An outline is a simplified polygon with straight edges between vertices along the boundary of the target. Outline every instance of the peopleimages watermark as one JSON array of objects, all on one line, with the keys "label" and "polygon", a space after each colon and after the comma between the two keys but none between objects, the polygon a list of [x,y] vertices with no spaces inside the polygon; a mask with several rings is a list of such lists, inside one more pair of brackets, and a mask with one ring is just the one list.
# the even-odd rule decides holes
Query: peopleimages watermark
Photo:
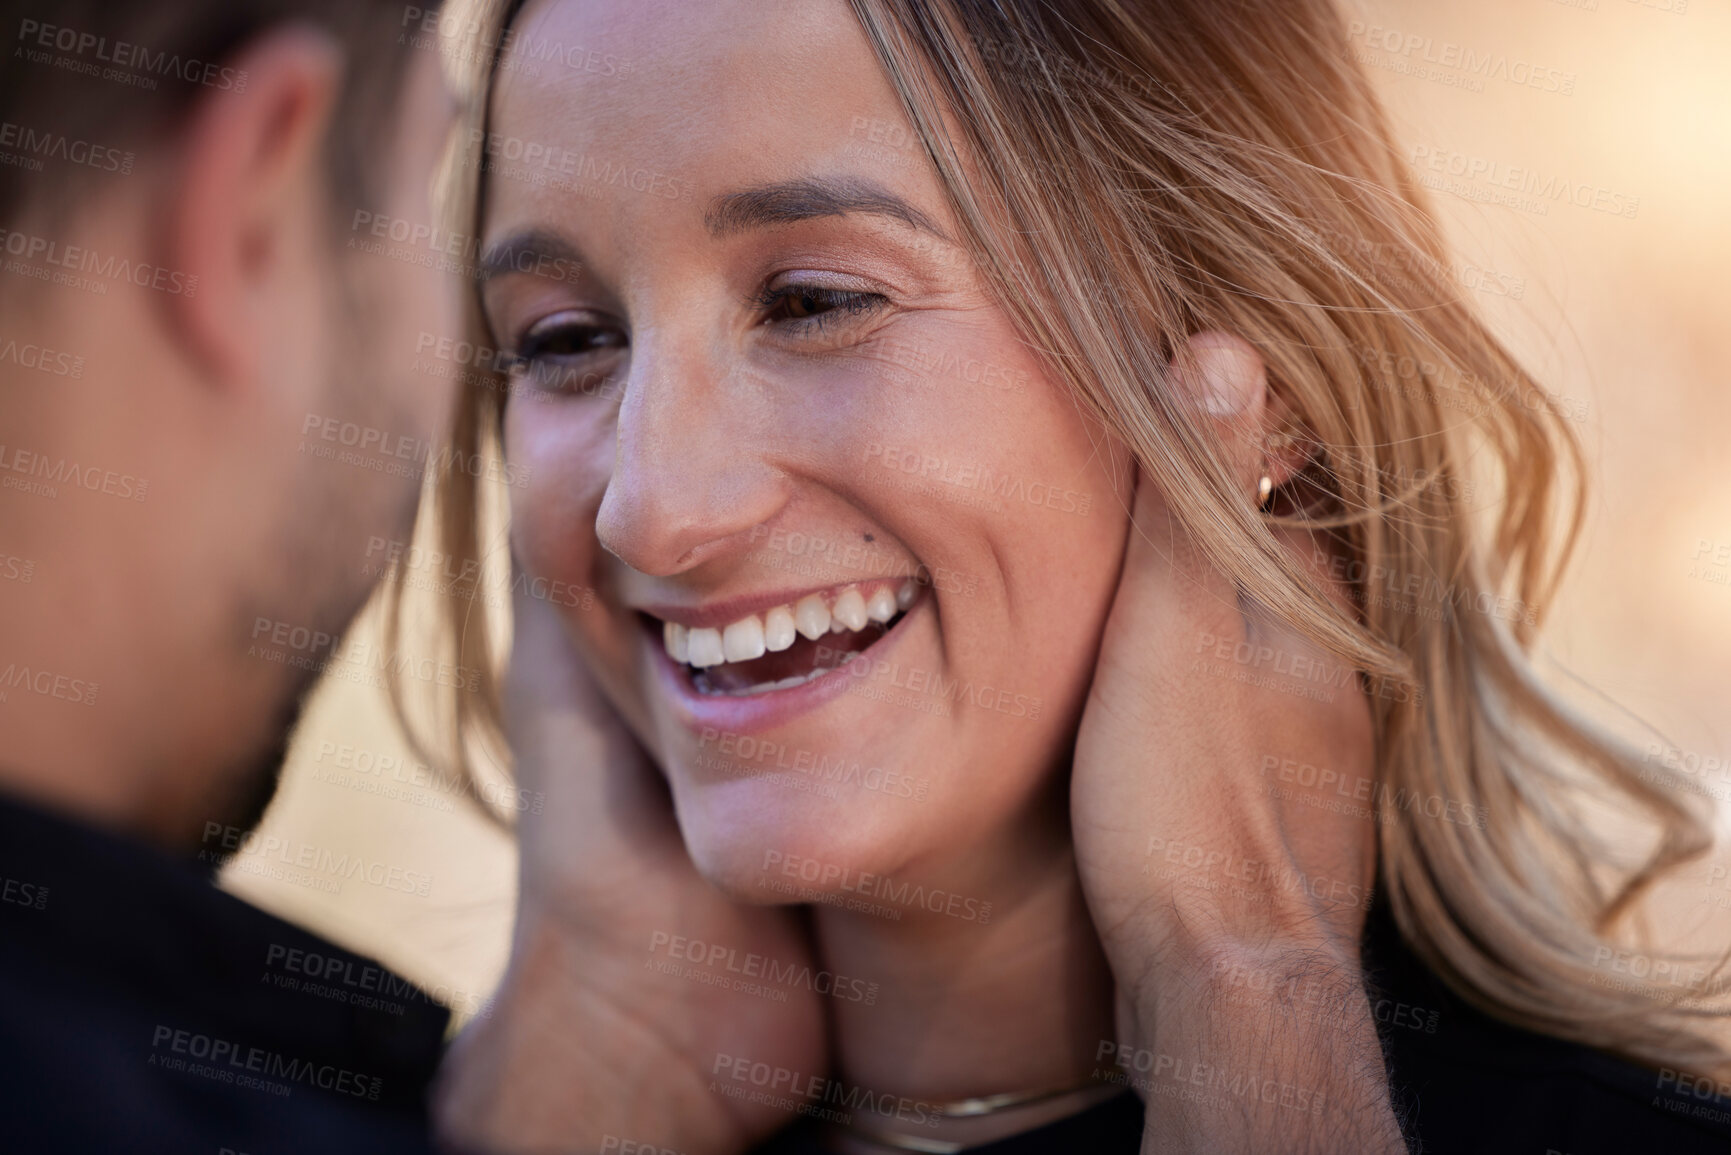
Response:
[{"label": "peopleimages watermark", "polygon": [[498,809],[540,814],[544,807],[545,793],[489,782],[472,783],[466,778],[451,778],[439,773],[427,763],[348,744],[325,740],[316,749],[312,774],[314,780],[355,791],[399,800],[445,812],[455,809],[447,799],[475,794],[487,805]]},{"label": "peopleimages watermark", "polygon": [[[873,441],[865,447],[863,460],[867,463],[875,462],[887,471],[906,475],[912,483],[908,487],[911,491],[963,504],[978,504],[997,513],[1004,509],[995,501],[1024,502],[1033,506],[1086,516],[1091,508],[1092,494],[997,471],[990,466],[938,457],[915,450],[886,445]],[[968,500],[974,494],[979,494],[979,501]]]},{"label": "peopleimages watermark", "polygon": [[[367,255],[384,256],[397,261],[475,281],[485,278],[481,239],[462,233],[445,230],[431,224],[357,208],[351,221],[351,234],[345,247]],[[506,257],[490,252],[484,255],[489,266],[506,259],[510,270],[559,282],[571,282],[579,276],[580,266],[566,258],[527,252],[516,253]]]},{"label": "peopleimages watermark", "polygon": [[1712,584],[1731,587],[1731,539],[1716,542],[1706,538],[1698,538],[1691,560],[1687,576]]},{"label": "peopleimages watermark", "polygon": [[[1318,658],[1203,632],[1198,637],[1195,652],[1199,656],[1192,664],[1190,672],[1201,673],[1325,702],[1333,702],[1335,691],[1354,685],[1358,671],[1343,664],[1329,665]],[[1275,677],[1261,672],[1265,666]],[[1225,662],[1232,662],[1241,669],[1234,669]]]},{"label": "peopleimages watermark", "polygon": [[916,563],[899,554],[876,548],[873,543],[848,540],[780,528],[771,528],[759,522],[748,532],[748,543],[764,543],[746,556],[765,568],[796,571],[808,578],[832,573],[838,580],[907,577],[938,592],[973,597],[980,585],[978,576],[939,566]]},{"label": "peopleimages watermark", "polygon": [[[728,946],[658,930],[653,932],[644,968],[777,1001],[786,1003],[792,990],[801,989],[843,1001],[875,1006],[880,984],[821,969],[815,970],[808,964],[789,962]],[[676,965],[681,962],[692,964],[689,968]],[[665,949],[665,960],[656,956]]]},{"label": "peopleimages watermark", "polygon": [[818,752],[746,734],[740,734],[711,727],[702,727],[698,742],[700,757],[706,752],[712,756],[699,763],[709,768],[743,772],[747,770],[785,771],[808,776],[833,787],[851,786],[892,796],[923,802],[927,796],[930,781],[899,771],[865,765],[842,754]]},{"label": "peopleimages watermark", "polygon": [[[0,228],[0,251],[14,259],[2,266],[5,272],[104,295],[107,291],[107,282],[125,283],[174,295],[194,296],[198,286],[198,276],[141,261],[102,252],[86,246],[64,244],[58,240],[32,233]],[[79,274],[88,274],[99,279],[91,280]]]},{"label": "peopleimages watermark", "polygon": [[[1535,208],[1538,215],[1548,215],[1548,203],[1565,202],[1572,206],[1627,219],[1636,219],[1641,198],[1601,186],[1549,173],[1530,166],[1511,165],[1485,157],[1470,155],[1446,148],[1421,144],[1412,147],[1410,160],[1427,186],[1475,200],[1494,199],[1457,190],[1480,185],[1534,199],[1525,203]],[[1496,201],[1515,207],[1523,206],[1518,199]],[[1439,179],[1446,176],[1467,183],[1459,186]]]},{"label": "peopleimages watermark", "polygon": [[[1626,0],[1630,4],[1670,15],[1686,15],[1689,9],[1690,0]],[[1552,0],[1560,5],[1595,13],[1600,7],[1600,0]]]},{"label": "peopleimages watermark", "polygon": [[[1424,79],[1437,79],[1449,83],[1448,77],[1473,82],[1455,85],[1482,92],[1484,81],[1498,81],[1560,95],[1573,95],[1578,77],[1574,72],[1543,66],[1501,52],[1483,51],[1445,40],[1439,43],[1434,37],[1352,20],[1348,30],[1348,40],[1362,42],[1366,48],[1389,54],[1392,62],[1409,65],[1394,71],[1412,71]],[[1371,58],[1360,61],[1373,66],[1389,66],[1370,52]],[[1445,70],[1431,76],[1430,69]]]},{"label": "peopleimages watermark", "polygon": [[875,1092],[860,1086],[849,1087],[839,1080],[805,1073],[740,1056],[718,1054],[712,1067],[711,1091],[731,1098],[777,1106],[787,1111],[845,1124],[851,1120],[850,1112],[862,1112],[918,1126],[937,1127],[942,1117],[937,1104],[884,1092]]},{"label": "peopleimages watermark", "polygon": [[136,158],[133,152],[69,136],[52,130],[38,129],[8,121],[0,121],[0,163],[39,172],[44,170],[45,161],[52,160],[75,166],[124,175],[130,175]]},{"label": "peopleimages watermark", "polygon": [[850,142],[842,149],[841,156],[867,162],[877,169],[917,166],[925,159],[923,144],[912,129],[897,121],[855,115],[852,119],[849,132]]},{"label": "peopleimages watermark", "polygon": [[1731,893],[1725,893],[1731,890],[1731,868],[1722,863],[1713,863],[1709,866],[1707,880],[1703,890],[1702,902],[1711,904],[1718,909],[1731,909]]},{"label": "peopleimages watermark", "polygon": [[1285,865],[1262,862],[1231,853],[1153,835],[1149,837],[1142,874],[1168,879],[1179,878],[1202,889],[1225,893],[1259,903],[1270,901],[1276,892],[1300,893],[1323,902],[1369,910],[1373,898],[1370,887],[1361,882],[1309,875]]},{"label": "peopleimages watermark", "polygon": [[1731,758],[1724,756],[1706,755],[1662,742],[1656,741],[1648,744],[1642,758],[1643,765],[1657,763],[1669,769],[1693,776],[1704,776],[1712,774],[1731,781]]},{"label": "peopleimages watermark", "polygon": [[683,1153],[671,1148],[662,1147],[652,1142],[629,1139],[607,1133],[602,1139],[599,1155],[608,1155],[615,1152],[619,1155],[683,1155]]},{"label": "peopleimages watermark", "polygon": [[9,661],[0,671],[0,703],[6,702],[11,691],[18,690],[74,704],[95,706],[99,687],[98,683],[44,668]]},{"label": "peopleimages watermark", "polygon": [[1111,91],[1121,99],[1150,100],[1172,95],[1170,89],[1153,74],[1143,71],[1128,72],[1093,61],[1085,62],[1067,54],[1052,53],[1030,38],[1010,29],[1003,38],[976,33],[971,39],[976,49],[998,75],[1019,86],[1035,91],[1059,93],[1066,88],[1089,87]]},{"label": "peopleimages watermark", "polygon": [[476,128],[469,135],[464,167],[479,167],[483,172],[538,187],[545,187],[585,197],[599,197],[602,187],[616,187],[661,199],[674,200],[693,195],[695,186],[690,180],[549,144]]},{"label": "peopleimages watermark", "polygon": [[9,337],[0,337],[0,365],[11,364],[48,375],[78,379],[84,375],[85,357],[64,351],[58,351],[42,345]]},{"label": "peopleimages watermark", "polygon": [[308,413],[304,419],[299,452],[308,456],[398,476],[421,478],[425,469],[458,471],[492,482],[521,487],[527,485],[530,467],[509,462],[490,454],[463,452],[452,445],[440,445],[411,435],[399,434],[331,416]]},{"label": "peopleimages watermark", "polygon": [[1361,775],[1352,775],[1274,754],[1263,755],[1260,768],[1265,779],[1272,779],[1268,793],[1275,798],[1300,801],[1334,812],[1386,822],[1397,821],[1402,814],[1418,814],[1441,821],[1482,830],[1487,828],[1487,815],[1483,807],[1437,795],[1425,795],[1403,788],[1390,789],[1387,785]]},{"label": "peopleimages watermark", "polygon": [[0,444],[0,488],[52,500],[58,498],[61,485],[131,501],[143,501],[148,493],[149,481],[95,465],[85,465],[65,457],[53,457],[45,453]]},{"label": "peopleimages watermark", "polygon": [[[990,922],[992,903],[939,888],[931,888],[881,875],[768,848],[765,853],[758,885],[777,893],[793,896],[804,902],[818,902],[898,920],[906,909],[914,909],[984,924]],[[773,877],[775,873],[810,886],[797,886]],[[859,896],[863,899],[845,898],[835,891]],[[864,900],[880,900],[889,906]]]},{"label": "peopleimages watermark", "polygon": [[194,1031],[158,1024],[153,1029],[149,1065],[200,1076],[285,1097],[291,1093],[291,1084],[298,1084],[369,1101],[378,1101],[384,1080],[332,1064],[321,1064]]},{"label": "peopleimages watermark", "polygon": [[472,693],[480,688],[480,670],[426,657],[417,658],[401,653],[394,654],[363,637],[344,638],[313,627],[260,617],[255,619],[247,656],[308,671],[316,675],[329,675],[382,689],[386,684],[378,675],[411,678],[438,686],[452,687]]},{"label": "peopleimages watermark", "polygon": [[[605,400],[619,400],[623,395],[623,383],[602,374],[525,358],[511,351],[422,331],[417,338],[413,368],[421,372],[493,391],[503,391],[514,398],[526,390],[595,396]],[[428,364],[427,357],[440,364]]]},{"label": "peopleimages watermark", "polygon": [[1004,392],[1016,392],[1028,387],[1033,377],[1027,369],[983,360],[960,353],[948,345],[931,346],[900,339],[887,339],[874,350],[883,363],[915,373],[917,383],[930,384],[939,381],[956,381]]},{"label": "peopleimages watermark", "polygon": [[1334,701],[1335,691],[1359,685],[1369,697],[1402,703],[1423,701],[1423,686],[1402,679],[1365,673],[1343,663],[1331,664],[1320,656],[1304,654],[1202,631],[1198,636],[1195,654],[1209,656],[1194,659],[1190,671],[1326,703]]},{"label": "peopleimages watermark", "polygon": [[[1441,494],[1446,500],[1472,503],[1492,499],[1486,488],[1470,477],[1463,477],[1457,471],[1395,465],[1381,470],[1382,483],[1386,489],[1392,489],[1397,493],[1408,491],[1431,491]],[[1317,549],[1313,555],[1319,565],[1332,564],[1332,556]]]},{"label": "peopleimages watermark", "polygon": [[340,853],[312,844],[207,820],[201,840],[205,846],[199,853],[199,861],[236,862],[236,868],[248,873],[271,874],[264,868],[273,865],[309,872],[311,876],[332,885],[314,886],[334,894],[340,891],[341,882],[356,879],[381,889],[425,897],[431,893],[432,875],[346,852]]},{"label": "peopleimages watermark", "polygon": [[[0,906],[16,906],[37,911],[45,910],[51,888],[40,884],[4,876],[0,876]],[[873,995],[875,999],[875,983]]]},{"label": "peopleimages watermark", "polygon": [[1405,572],[1396,567],[1331,554],[1316,549],[1312,560],[1335,581],[1348,585],[1351,598],[1362,606],[1385,608],[1437,621],[1448,620],[1454,613],[1473,612],[1496,620],[1533,626],[1537,625],[1537,608],[1519,598],[1468,585],[1447,582],[1433,573]]},{"label": "peopleimages watermark", "polygon": [[1355,254],[1370,264],[1372,277],[1379,284],[1397,287],[1418,294],[1431,294],[1438,282],[1451,281],[1471,291],[1519,300],[1524,297],[1526,282],[1524,278],[1469,262],[1447,265],[1419,249],[1394,241],[1379,241],[1325,225],[1314,226],[1318,237],[1325,238],[1332,257],[1338,259],[1343,254]]},{"label": "peopleimages watermark", "polygon": [[782,772],[758,773],[749,764],[705,748],[707,744],[701,741],[692,762],[694,769],[712,771],[734,777],[749,777],[780,789],[809,794],[829,800],[839,800],[843,794],[837,784],[813,777],[809,773],[793,774]]},{"label": "peopleimages watermark", "polygon": [[31,63],[45,64],[71,72],[155,91],[161,78],[169,78],[239,94],[245,91],[248,80],[247,71],[122,40],[110,41],[107,37],[70,27],[45,23],[32,19],[21,19],[15,56]]},{"label": "peopleimages watermark", "polygon": [[490,1018],[492,1008],[485,996],[439,984],[427,990],[367,960],[276,943],[267,944],[262,980],[283,989],[356,1007],[402,1016],[410,1003],[443,1006],[468,1014]]},{"label": "peopleimages watermark", "polygon": [[1187,1057],[1132,1047],[1109,1040],[1099,1040],[1095,1063],[1106,1063],[1118,1070],[1094,1070],[1094,1077],[1107,1082],[1133,1086],[1147,1095],[1181,1098],[1210,1108],[1261,1103],[1307,1114],[1321,1115],[1326,1105],[1324,1093],[1276,1078]]},{"label": "peopleimages watermark", "polygon": [[407,589],[466,600],[479,600],[492,607],[503,607],[505,597],[517,593],[546,603],[587,611],[595,607],[597,594],[593,588],[556,579],[534,576],[514,566],[508,578],[503,571],[490,571],[476,558],[461,558],[436,550],[427,549],[402,540],[372,536],[369,540],[362,567],[362,575],[404,585]]},{"label": "peopleimages watermark", "polygon": [[[1490,412],[1499,392],[1532,413],[1552,413],[1581,425],[1590,419],[1590,406],[1583,400],[1552,393],[1526,380],[1515,380],[1500,390],[1481,378],[1466,373],[1454,364],[1428,360],[1375,347],[1359,346],[1354,350],[1360,363],[1377,374],[1370,384],[1378,390],[1396,392],[1410,400],[1423,400],[1479,418]],[[1358,408],[1358,402],[1352,401],[1347,408]]]},{"label": "peopleimages watermark", "polygon": [[1660,1093],[1654,1104],[1671,1113],[1706,1119],[1717,1122],[1731,1122],[1731,1083],[1708,1075],[1698,1075],[1662,1066],[1657,1075],[1655,1091]]},{"label": "peopleimages watermark", "polygon": [[[1223,959],[1213,966],[1210,977],[1214,985],[1210,993],[1216,1003],[1232,1002],[1266,1008],[1272,1007],[1292,1018],[1320,1024],[1338,1024],[1346,1010],[1346,1000],[1367,993],[1356,986],[1349,990],[1304,974],[1294,974],[1284,968],[1261,968]],[[1440,1020],[1438,1011],[1381,996],[1373,991],[1369,1000],[1374,1021],[1418,1033],[1436,1034]]]},{"label": "peopleimages watermark", "polygon": [[946,678],[943,672],[870,656],[867,652],[838,649],[819,643],[815,648],[818,665],[835,669],[830,676],[849,675],[856,681],[845,692],[872,700],[882,701],[941,717],[952,716],[956,704],[963,703],[985,711],[1031,720],[1039,718],[1043,707],[1042,698],[959,677]]},{"label": "peopleimages watermark", "polygon": [[[1678,779],[1654,769],[1655,764],[1682,776],[1681,784],[1684,789],[1725,802],[1731,802],[1731,760],[1724,756],[1706,755],[1661,742],[1653,742],[1644,750],[1638,775],[1642,781],[1664,785],[1675,785]],[[1714,775],[1719,781],[1707,781],[1708,775]]]},{"label": "peopleimages watermark", "polygon": [[1632,992],[1650,990],[1654,985],[1680,988],[1698,996],[1720,995],[1727,989],[1728,979],[1715,968],[1711,969],[1687,962],[1681,957],[1654,956],[1602,944],[1595,946],[1592,964],[1596,972],[1589,981],[1598,986]]},{"label": "peopleimages watermark", "polygon": [[[632,60],[545,36],[519,23],[500,29],[462,18],[462,12],[452,5],[426,7],[410,5],[404,7],[399,42],[416,48],[434,48],[453,61],[467,63],[477,59],[495,62],[500,71],[520,71],[529,78],[541,75],[540,63],[558,63],[568,70],[607,76],[628,75],[636,68]],[[472,48],[465,48],[465,42],[475,42]]]}]

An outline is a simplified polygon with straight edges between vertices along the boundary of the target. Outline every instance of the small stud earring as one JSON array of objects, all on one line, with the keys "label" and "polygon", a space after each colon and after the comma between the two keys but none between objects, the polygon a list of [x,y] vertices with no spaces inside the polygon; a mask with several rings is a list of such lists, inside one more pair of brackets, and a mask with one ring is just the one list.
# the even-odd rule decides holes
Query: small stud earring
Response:
[{"label": "small stud earring", "polygon": [[1258,486],[1258,508],[1266,508],[1273,488],[1272,478],[1265,474],[1260,479]]}]

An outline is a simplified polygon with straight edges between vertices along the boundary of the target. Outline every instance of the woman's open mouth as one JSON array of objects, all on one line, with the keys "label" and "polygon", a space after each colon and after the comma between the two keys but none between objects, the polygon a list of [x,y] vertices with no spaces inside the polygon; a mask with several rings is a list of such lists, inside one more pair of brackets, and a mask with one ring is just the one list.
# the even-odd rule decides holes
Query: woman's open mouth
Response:
[{"label": "woman's open mouth", "polygon": [[645,614],[647,621],[660,627],[665,653],[687,678],[694,691],[703,696],[749,697],[802,686],[846,665],[896,626],[916,600],[920,588],[914,580],[861,582],[832,591],[809,593],[793,601],[740,617],[721,626],[690,626]]}]

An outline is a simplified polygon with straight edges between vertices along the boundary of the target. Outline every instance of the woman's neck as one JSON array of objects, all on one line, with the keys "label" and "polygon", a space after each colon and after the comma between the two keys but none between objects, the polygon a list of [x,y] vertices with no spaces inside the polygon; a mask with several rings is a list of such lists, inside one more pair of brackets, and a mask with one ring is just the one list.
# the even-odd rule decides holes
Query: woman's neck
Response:
[{"label": "woman's neck", "polygon": [[[832,1004],[832,1047],[841,1091],[909,1099],[902,1121],[855,1111],[866,1120],[936,1139],[962,1129],[968,1142],[981,1142],[1059,1117],[1096,1100],[1089,1094],[996,1112],[992,1116],[931,1128],[906,1122],[929,1114],[929,1106],[967,1098],[1072,1087],[1090,1078],[1101,1041],[1113,1039],[1113,981],[1087,911],[1068,839],[1025,830],[1007,833],[996,851],[970,846],[950,870],[919,871],[928,892],[943,887],[963,901],[937,903],[944,913],[911,908],[899,920],[820,905],[813,911],[818,948],[827,970],[878,984],[873,1003],[838,1000]],[[990,918],[967,917],[989,900]]]}]

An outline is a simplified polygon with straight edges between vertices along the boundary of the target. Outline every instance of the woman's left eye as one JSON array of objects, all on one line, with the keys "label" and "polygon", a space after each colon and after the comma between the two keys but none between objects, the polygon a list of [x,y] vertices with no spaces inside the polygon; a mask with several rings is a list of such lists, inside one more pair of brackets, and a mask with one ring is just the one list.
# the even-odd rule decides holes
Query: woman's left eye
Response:
[{"label": "woman's left eye", "polygon": [[882,294],[864,291],[839,289],[821,286],[794,284],[766,289],[757,299],[757,304],[765,311],[764,321],[794,330],[822,328],[831,323],[860,316],[874,311],[888,302]]}]

